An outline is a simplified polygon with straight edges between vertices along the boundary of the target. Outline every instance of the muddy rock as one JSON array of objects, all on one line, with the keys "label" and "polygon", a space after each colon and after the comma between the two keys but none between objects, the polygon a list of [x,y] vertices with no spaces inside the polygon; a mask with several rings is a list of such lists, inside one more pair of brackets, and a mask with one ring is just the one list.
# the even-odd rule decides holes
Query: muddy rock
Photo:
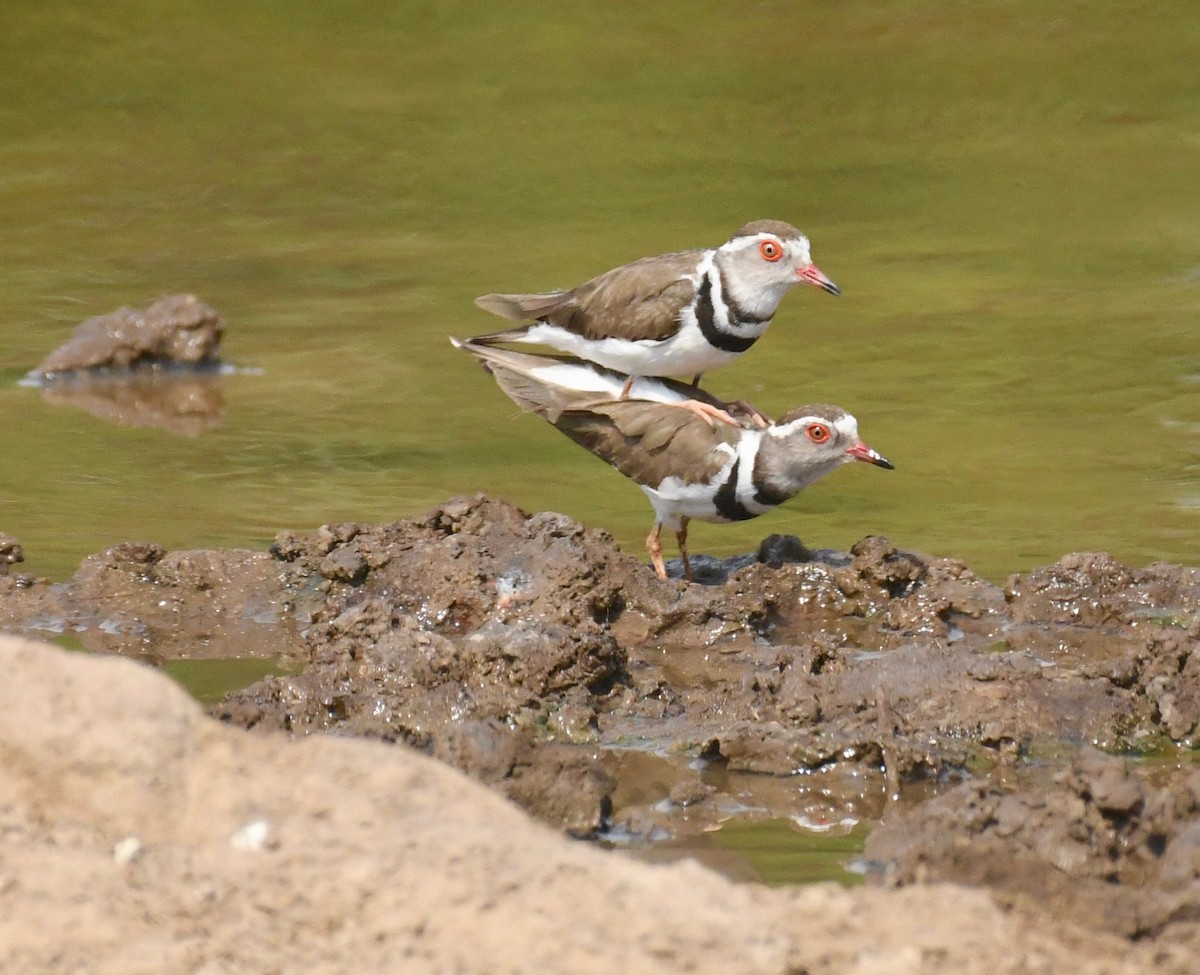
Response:
[{"label": "muddy rock", "polygon": [[960,562],[898,550],[884,538],[872,537],[859,542],[849,553],[809,550],[795,537],[774,536],[764,542],[757,559],[729,560],[736,567],[719,588],[688,587],[685,591],[640,586],[626,597],[627,608],[650,619],[644,628],[649,635],[690,643],[724,639],[736,633],[783,640],[792,633],[810,638],[816,631],[830,645],[865,641],[871,649],[900,646],[914,634],[952,638],[963,623],[988,634],[1002,625],[1005,607],[1003,591],[976,576]]},{"label": "muddy rock", "polygon": [[528,516],[513,507],[480,497],[450,501],[421,519],[384,526],[329,525],[304,538],[288,533],[278,538],[272,552],[293,573],[318,578],[326,599],[305,632],[310,662],[303,675],[267,680],[228,700],[218,712],[225,720],[253,727],[285,728],[295,732],[330,730],[403,743],[441,757],[494,786],[541,817],[575,834],[593,833],[605,823],[614,782],[592,755],[561,743],[586,744],[597,741],[597,708],[625,671],[625,655],[603,623],[620,605],[620,587],[610,563],[623,563],[608,538],[557,515]]},{"label": "muddy rock", "polygon": [[0,576],[7,575],[11,566],[24,561],[23,548],[17,539],[3,532],[0,532]]},{"label": "muddy rock", "polygon": [[1146,621],[1189,627],[1200,621],[1200,570],[1156,564],[1139,571],[1121,564],[1105,553],[1078,553],[1065,556],[1055,564],[1009,580],[1005,593],[1014,622],[1094,626],[1130,626]]},{"label": "muddy rock", "polygon": [[96,369],[123,369],[144,364],[172,363],[194,365],[215,360],[225,325],[220,315],[193,295],[179,294],[161,298],[144,310],[123,307],[112,313],[87,319],[80,324],[67,342],[48,356],[30,376],[45,381],[51,381],[63,374]]},{"label": "muddy rock", "polygon": [[620,613],[622,582],[638,566],[618,553],[607,533],[588,529],[561,515],[547,513],[530,516],[510,505],[480,496],[450,500],[421,518],[376,526],[349,524],[324,527],[307,537],[283,532],[271,550],[278,559],[330,581],[329,601],[343,606],[371,594],[381,594],[400,611],[411,615],[432,631],[446,634],[473,631],[494,614],[571,625],[606,622]]},{"label": "muddy rock", "polygon": [[[1019,762],[1022,757],[1078,739],[1155,748],[1165,734],[1189,734],[1196,703],[1189,671],[1190,647],[1175,631],[1141,614],[1138,626],[1096,632],[1046,609],[1026,611],[1014,622],[1004,591],[977,577],[960,562],[902,551],[883,538],[866,538],[847,553],[810,552],[799,540],[773,539],[762,546],[768,559],[728,560],[726,582],[709,587],[657,582],[641,563],[619,556],[609,538],[555,515],[528,515],[498,501],[477,497],[452,500],[421,518],[386,526],[330,525],[306,537],[284,534],[273,547],[277,559],[321,581],[327,599],[308,634],[313,664],[302,678],[276,678],[228,703],[230,720],[297,728],[330,728],[400,740],[443,756],[458,753],[446,742],[463,719],[533,730],[547,740],[600,747],[600,760],[615,768],[605,749],[634,739],[664,752],[718,763],[730,772],[791,777],[800,774],[843,783],[832,802],[863,811],[912,784]],[[1063,629],[1087,631],[1094,643],[1068,662],[1061,653]],[[473,759],[474,774],[497,783],[509,775],[511,744],[489,772]],[[775,813],[806,816],[814,797],[802,787]],[[642,808],[616,811],[622,825],[635,832],[648,815]],[[346,685],[348,659],[354,659],[371,691]],[[1135,573],[1112,572],[1108,592],[1135,581]],[[281,718],[244,710],[247,697],[265,713],[292,701]],[[1051,641],[1061,648],[1050,661],[1039,654]],[[1160,585],[1187,574],[1162,570]],[[360,631],[364,611],[378,624]]]},{"label": "muddy rock", "polygon": [[572,836],[581,838],[595,836],[607,823],[616,782],[592,753],[555,741],[542,740],[527,731],[513,730],[498,723],[467,720],[448,724],[444,733],[438,736],[430,754],[498,791],[535,816]]},{"label": "muddy rock", "polygon": [[0,585],[0,631],[49,639],[66,635],[89,651],[128,655],[155,662],[178,658],[295,657],[303,652],[296,601],[301,596],[268,553],[239,550],[171,552],[154,543],[128,541],[86,558],[74,576],[64,584],[26,578],[21,585]]},{"label": "muddy rock", "polygon": [[1121,759],[1086,749],[1049,783],[1008,784],[989,780],[964,784],[912,810],[889,817],[868,839],[867,853],[882,881],[895,885],[921,881],[953,880],[999,891],[1009,902],[1071,918],[1077,923],[1138,938],[1170,932],[1171,939],[1195,940],[1200,933],[1200,858],[1196,855],[1200,824],[1200,771],[1190,771],[1159,788]]}]

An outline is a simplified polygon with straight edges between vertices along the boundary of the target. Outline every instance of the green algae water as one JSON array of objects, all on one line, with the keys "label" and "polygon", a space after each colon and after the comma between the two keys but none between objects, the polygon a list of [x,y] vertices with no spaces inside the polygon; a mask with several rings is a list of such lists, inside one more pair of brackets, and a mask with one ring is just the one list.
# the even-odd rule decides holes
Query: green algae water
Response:
[{"label": "green algae water", "polygon": [[748,820],[732,820],[707,837],[713,846],[739,858],[756,873],[758,881],[774,886],[831,881],[850,887],[862,883],[862,874],[848,869],[849,865],[862,854],[867,829],[861,825],[843,834],[830,834],[796,829],[786,820],[770,820],[763,822]]},{"label": "green algae water", "polygon": [[231,658],[227,659],[205,660],[179,659],[165,662],[162,666],[163,672],[170,676],[202,704],[208,706],[217,704],[223,700],[228,693],[243,689],[268,676],[285,675],[295,671],[288,664],[269,658]]},{"label": "green algae water", "polygon": [[[982,2],[617,3],[557,7],[525,2],[127,2],[98,6],[51,0],[9,0],[0,16],[0,440],[0,528],[24,543],[28,570],[62,579],[89,553],[122,540],[150,540],[172,547],[265,547],[278,530],[413,516],[452,495],[483,490],[533,510],[554,509],[611,532],[639,557],[652,512],[638,489],[506,399],[446,336],[485,332],[499,323],[471,305],[478,293],[565,287],[638,256],[719,243],[750,218],[786,219],[810,234],[815,261],[844,291],[839,299],[805,288],[788,296],[766,337],[736,364],[705,377],[708,389],[776,413],[805,402],[836,402],[858,415],[862,436],[896,463],[895,473],[854,465],[758,521],[692,529],[692,551],[725,554],[751,549],[768,532],[796,533],[812,546],[844,547],[872,532],[903,546],[958,557],[995,580],[1081,549],[1106,549],[1135,564],[1161,559],[1193,563],[1200,516],[1200,72],[1200,14],[1189,4]],[[255,371],[219,378],[220,422],[193,436],[111,424],[17,384],[83,318],[178,291],[194,292],[228,319],[224,359]]]}]

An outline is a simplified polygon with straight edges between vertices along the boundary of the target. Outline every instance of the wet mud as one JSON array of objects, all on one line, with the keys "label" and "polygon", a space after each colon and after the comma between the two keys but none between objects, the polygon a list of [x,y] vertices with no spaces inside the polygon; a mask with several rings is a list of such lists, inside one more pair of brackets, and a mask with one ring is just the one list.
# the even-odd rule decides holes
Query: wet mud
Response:
[{"label": "wet mud", "polygon": [[958,561],[905,550],[880,537],[864,538],[848,552],[811,551],[797,538],[773,535],[752,556],[695,562],[702,584],[657,580],[648,566],[619,552],[608,535],[553,513],[527,514],[501,501],[477,496],[450,500],[421,517],[381,525],[345,524],[279,536],[270,551],[168,552],[150,543],[118,546],[88,558],[73,578],[59,585],[14,572],[0,579],[0,630],[30,637],[70,636],[86,649],[155,660],[256,655],[286,658],[297,672],[260,681],[211,709],[226,724],[264,731],[367,737],[411,747],[456,766],[570,835],[646,844],[710,829],[738,814],[788,820],[819,829],[865,821],[870,827],[864,870],[881,887],[902,887],[943,880],[981,886],[1018,911],[1041,912],[1134,941],[1200,942],[1200,775],[1190,763],[1200,720],[1200,571],[1175,565],[1124,566],[1103,553],[1075,554],[995,586]]}]

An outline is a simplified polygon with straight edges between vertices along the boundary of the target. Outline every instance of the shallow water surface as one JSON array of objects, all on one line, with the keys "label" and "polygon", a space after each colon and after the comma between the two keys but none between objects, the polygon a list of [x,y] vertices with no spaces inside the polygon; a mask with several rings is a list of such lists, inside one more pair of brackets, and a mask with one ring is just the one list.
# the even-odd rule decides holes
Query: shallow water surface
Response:
[{"label": "shallow water surface", "polygon": [[245,688],[268,676],[283,675],[294,671],[294,667],[284,662],[269,658],[231,658],[211,660],[189,660],[183,659],[168,661],[162,665],[163,672],[170,676],[203,705],[213,705],[221,701],[229,692]]},{"label": "shallow water surface", "polygon": [[[1200,287],[1200,82],[1194,63],[1200,20],[1191,8],[992,0],[965,8],[930,2],[603,5],[552,9],[523,2],[318,4],[131,2],[114,9],[21,0],[6,5],[0,80],[0,400],[5,458],[0,527],[23,541],[30,571],[62,578],[88,553],[121,540],[148,539],[172,547],[265,546],[279,529],[412,516],[453,494],[488,490],[530,510],[555,509],[611,531],[635,554],[652,520],[642,493],[535,419],[516,410],[445,336],[490,331],[498,322],[471,305],[477,293],[565,286],[640,255],[721,242],[745,220],[766,216],[797,222],[811,235],[816,263],[844,289],[838,300],[812,290],[788,296],[768,336],[737,364],[708,376],[707,387],[776,412],[803,402],[834,401],[857,414],[864,437],[898,465],[890,474],[857,464],[757,522],[694,528],[693,549],[721,555],[753,547],[767,532],[796,532],[812,546],[846,547],[866,533],[884,533],[901,545],[959,557],[995,579],[1078,549],[1109,549],[1122,559],[1192,561],[1200,500],[1200,370],[1195,323]],[[262,371],[220,378],[220,421],[193,434],[117,426],[15,383],[87,316],[190,290],[228,317],[225,358]]]},{"label": "shallow water surface", "polygon": [[831,881],[848,887],[863,883],[863,874],[854,868],[862,853],[867,831],[865,826],[833,833],[805,829],[785,819],[732,819],[712,831],[633,850],[636,858],[659,863],[691,858],[735,880],[779,886]]}]

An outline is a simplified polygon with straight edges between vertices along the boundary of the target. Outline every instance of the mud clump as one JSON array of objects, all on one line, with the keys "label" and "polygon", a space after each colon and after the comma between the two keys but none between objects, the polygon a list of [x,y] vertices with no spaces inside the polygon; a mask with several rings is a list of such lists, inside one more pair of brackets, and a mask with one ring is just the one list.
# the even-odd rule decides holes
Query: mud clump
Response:
[{"label": "mud clump", "polygon": [[895,887],[921,881],[947,881],[988,887],[1010,904],[1050,912],[1078,924],[1141,939],[1162,934],[1170,926],[1172,938],[1200,939],[1200,771],[1189,769],[1160,787],[1118,758],[1087,749],[1048,782],[1010,784],[988,780],[963,784],[920,806],[888,818],[868,839],[867,853],[883,881]]},{"label": "mud clump", "polygon": [[67,342],[48,356],[30,375],[31,379],[50,382],[69,374],[98,369],[128,369],[134,366],[173,363],[193,366],[216,361],[225,324],[218,313],[193,295],[179,294],[161,298],[144,310],[123,307],[111,313],[90,318],[81,323]]},{"label": "mud clump", "polygon": [[[303,676],[272,679],[226,702],[227,720],[295,729],[332,729],[405,742],[435,754],[459,755],[452,742],[464,722],[483,722],[532,739],[600,750],[600,761],[616,774],[611,748],[632,741],[660,754],[692,757],[674,765],[667,788],[712,798],[690,803],[693,824],[717,815],[724,795],[705,791],[707,780],[729,773],[820,776],[831,816],[840,807],[868,817],[881,814],[888,794],[952,776],[1019,764],[1024,756],[1084,740],[1148,751],[1192,733],[1191,650],[1176,617],[1195,610],[1197,588],[1189,570],[1105,571],[1106,597],[1145,606],[1169,596],[1176,615],[1168,620],[1135,613],[1127,626],[1098,628],[1062,613],[1060,602],[1020,602],[1021,596],[980,579],[960,562],[901,551],[882,538],[866,538],[847,553],[810,552],[797,540],[763,547],[807,560],[735,560],[721,586],[658,584],[641,565],[617,554],[608,538],[555,515],[527,515],[507,505],[480,497],[451,501],[419,519],[386,526],[331,525],[307,537],[283,534],[273,554],[323,592],[324,603],[306,632],[312,663]],[[614,821],[637,833],[678,826],[646,805],[616,810]],[[812,817],[811,790],[798,788],[769,806],[776,816]],[[475,774],[502,783],[513,762],[505,756],[490,773],[474,762]],[[1030,576],[1035,581],[1076,570],[1071,559]]]},{"label": "mud clump", "polygon": [[87,319],[77,327],[70,339],[27,374],[21,385],[40,387],[46,403],[80,409],[96,418],[122,426],[156,428],[178,435],[197,436],[220,425],[225,411],[218,375],[225,370],[217,356],[226,325],[219,313],[193,295],[181,294],[163,297],[144,310],[123,307],[111,313]]},{"label": "mud clump", "polygon": [[0,532],[0,576],[6,576],[11,566],[24,560],[23,548],[17,539],[4,532]]},{"label": "mud clump", "polygon": [[377,526],[350,524],[324,527],[306,538],[285,531],[271,548],[276,558],[327,581],[331,601],[339,606],[356,602],[365,594],[380,593],[424,627],[444,635],[474,630],[494,614],[571,626],[604,622],[620,612],[622,578],[617,565],[628,571],[629,563],[618,554],[607,533],[587,529],[562,515],[546,513],[531,516],[510,505],[480,496],[450,500],[421,518]]},{"label": "mud clump", "polygon": [[241,550],[173,552],[151,542],[125,542],[87,557],[70,581],[59,584],[29,576],[0,577],[0,631],[43,639],[67,638],[85,650],[130,656],[155,664],[168,660],[246,657],[275,657],[298,659],[305,651],[298,631],[304,616],[295,603],[301,598],[268,553]]},{"label": "mud clump", "polygon": [[595,623],[580,633],[554,626],[545,629],[524,621],[494,621],[465,638],[452,639],[426,630],[376,596],[367,596],[330,620],[316,622],[304,633],[311,652],[310,664],[300,676],[269,678],[230,698],[214,712],[225,721],[250,727],[298,732],[330,731],[406,744],[447,761],[506,794],[543,819],[576,835],[591,835],[603,826],[615,782],[586,752],[560,743],[594,741],[596,689],[605,687],[622,671],[623,655]]},{"label": "mud clump", "polygon": [[527,516],[510,506],[479,497],[448,502],[421,519],[382,526],[330,525],[307,537],[282,534],[271,551],[296,575],[312,580],[325,597],[304,633],[310,663],[301,676],[269,679],[228,700],[217,713],[228,722],[302,732],[329,730],[407,744],[447,760],[498,789],[544,819],[577,835],[596,833],[605,823],[615,782],[597,761],[576,745],[596,742],[599,704],[624,674],[627,658],[603,622],[619,610],[621,589],[609,563],[620,562],[608,537],[557,515]]}]

